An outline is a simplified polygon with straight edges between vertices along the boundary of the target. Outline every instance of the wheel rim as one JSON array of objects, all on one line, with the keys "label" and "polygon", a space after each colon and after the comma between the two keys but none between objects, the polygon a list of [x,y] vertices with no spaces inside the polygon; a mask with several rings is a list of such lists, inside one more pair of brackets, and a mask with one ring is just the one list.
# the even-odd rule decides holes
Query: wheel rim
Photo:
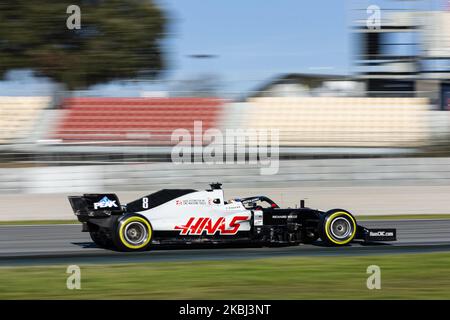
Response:
[{"label": "wheel rim", "polygon": [[343,217],[339,217],[334,219],[331,223],[330,227],[330,231],[333,237],[338,240],[344,240],[350,238],[353,233],[353,228],[349,220]]},{"label": "wheel rim", "polygon": [[126,241],[130,244],[134,246],[137,246],[147,241],[149,234],[147,229],[145,225],[140,222],[134,221],[136,222],[130,222],[125,228],[124,233],[124,237]]}]

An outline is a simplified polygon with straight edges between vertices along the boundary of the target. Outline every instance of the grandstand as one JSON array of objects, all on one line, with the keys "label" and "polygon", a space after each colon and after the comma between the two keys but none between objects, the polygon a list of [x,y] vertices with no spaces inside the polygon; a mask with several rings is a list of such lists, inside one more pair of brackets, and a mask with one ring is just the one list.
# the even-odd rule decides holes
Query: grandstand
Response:
[{"label": "grandstand", "polygon": [[[178,141],[172,141],[171,135],[177,128],[194,135],[194,122],[201,121],[203,132],[211,128],[219,129],[223,134],[229,129],[279,130],[280,157],[341,156],[377,156],[401,154],[418,154],[438,142],[444,146],[448,140],[450,120],[447,112],[431,110],[429,100],[425,98],[323,97],[256,97],[240,103],[229,102],[215,98],[117,98],[75,97],[64,99],[59,109],[45,110],[52,100],[48,97],[6,97],[1,99],[2,144],[4,150],[14,149],[14,161],[25,155],[32,155],[34,161],[69,162],[90,161],[94,163],[106,161],[141,161],[156,160],[169,161],[173,147]],[[20,139],[29,143],[17,144]],[[8,155],[3,154],[3,159],[8,161]]]},{"label": "grandstand", "polygon": [[36,124],[42,115],[44,110],[50,105],[51,99],[50,97],[14,97],[4,96],[0,98],[0,144],[17,143],[26,140],[33,132]]},{"label": "grandstand", "polygon": [[63,113],[62,118],[55,131],[50,134],[51,138],[60,140],[64,143],[73,142],[98,142],[103,144],[152,145],[172,145],[171,134],[176,129],[181,128],[193,133],[194,121],[202,121],[203,131],[216,126],[223,107],[223,101],[215,98],[68,98],[63,101]]},{"label": "grandstand", "polygon": [[[419,147],[427,143],[429,132],[429,106],[426,98],[369,98],[321,97],[283,98],[263,97],[250,99],[247,103],[240,103],[238,108],[231,108],[221,100],[209,98],[71,98],[64,101],[62,118],[51,138],[60,139],[63,143],[78,142],[92,142],[131,145],[139,144],[161,146],[169,146],[175,144],[171,140],[171,134],[176,129],[187,129],[192,135],[194,121],[202,121],[203,131],[213,127],[224,131],[228,128],[279,129],[281,146],[314,147]],[[224,109],[228,110],[226,118],[231,121],[224,121]]]},{"label": "grandstand", "polygon": [[288,98],[263,97],[250,99],[248,107],[244,109],[242,122],[248,123],[249,127],[256,129],[278,129],[280,133],[280,145],[288,147],[393,147],[397,148],[420,147],[425,145],[429,142],[430,126],[429,104],[427,98],[360,98],[338,97],[310,97]]}]

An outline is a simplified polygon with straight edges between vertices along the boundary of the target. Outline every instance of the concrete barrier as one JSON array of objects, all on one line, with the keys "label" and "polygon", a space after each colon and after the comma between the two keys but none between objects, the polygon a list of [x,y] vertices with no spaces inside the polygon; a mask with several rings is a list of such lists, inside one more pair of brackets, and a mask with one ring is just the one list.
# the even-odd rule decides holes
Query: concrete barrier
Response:
[{"label": "concrete barrier", "polygon": [[[307,206],[320,209],[344,208],[357,215],[426,214],[450,214],[450,186],[390,186],[384,187],[374,186],[352,187],[305,187],[283,188],[230,188],[224,187],[226,199],[256,195],[267,195],[283,207],[298,207],[300,199],[306,199]],[[22,220],[75,219],[67,199],[68,193],[52,193],[48,194],[13,194],[0,196],[0,221]],[[158,190],[150,187],[146,192],[142,191],[121,191],[117,192],[122,203],[126,203]]]}]

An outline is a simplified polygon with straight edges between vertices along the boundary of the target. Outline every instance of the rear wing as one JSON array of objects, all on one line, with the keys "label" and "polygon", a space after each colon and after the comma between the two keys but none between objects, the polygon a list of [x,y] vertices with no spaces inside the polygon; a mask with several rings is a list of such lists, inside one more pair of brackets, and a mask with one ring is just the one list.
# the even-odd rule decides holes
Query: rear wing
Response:
[{"label": "rear wing", "polygon": [[85,194],[82,196],[68,196],[68,199],[71,205],[73,211],[75,215],[102,216],[108,216],[112,214],[119,214],[123,212],[123,209],[120,203],[119,199],[116,194]]}]

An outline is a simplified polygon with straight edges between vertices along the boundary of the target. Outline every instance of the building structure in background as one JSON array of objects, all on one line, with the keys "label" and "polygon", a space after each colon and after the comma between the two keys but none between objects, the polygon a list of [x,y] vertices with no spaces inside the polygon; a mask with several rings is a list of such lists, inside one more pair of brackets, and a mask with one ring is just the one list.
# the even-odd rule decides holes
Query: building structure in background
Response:
[{"label": "building structure in background", "polygon": [[368,96],[427,97],[436,110],[450,110],[450,11],[413,10],[404,4],[412,1],[396,1],[399,9],[384,10],[380,6],[381,14],[380,24],[377,28],[367,24],[367,12],[362,10],[358,11],[365,13],[365,18],[356,19],[352,28],[355,38],[356,50],[354,59],[356,78],[365,81]]},{"label": "building structure in background", "polygon": [[361,96],[365,91],[365,82],[353,79],[349,76],[337,75],[314,74],[294,73],[290,73],[277,76],[264,83],[248,94],[248,98],[267,97],[311,97],[340,96]]}]

